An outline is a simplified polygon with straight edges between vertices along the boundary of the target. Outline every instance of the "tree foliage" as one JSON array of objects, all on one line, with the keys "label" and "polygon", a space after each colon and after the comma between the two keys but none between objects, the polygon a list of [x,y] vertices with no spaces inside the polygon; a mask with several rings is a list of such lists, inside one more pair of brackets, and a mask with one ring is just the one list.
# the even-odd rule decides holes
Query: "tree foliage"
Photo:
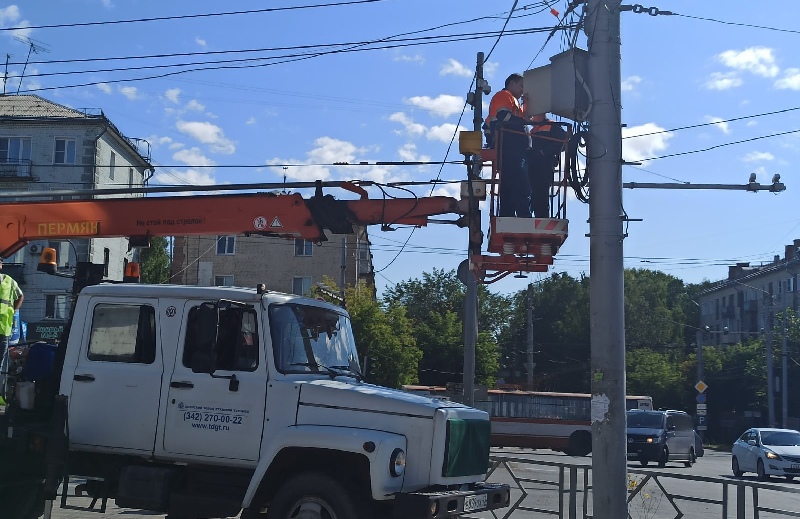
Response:
[{"label": "tree foliage", "polygon": [[157,236],[151,238],[151,246],[140,250],[140,272],[141,278],[143,283],[162,284],[169,283],[170,277],[170,258],[168,250],[169,243],[166,237]]},{"label": "tree foliage", "polygon": [[[362,360],[367,358],[367,378],[370,382],[384,386],[398,388],[405,384],[416,384],[418,380],[418,369],[422,353],[417,346],[411,328],[411,322],[406,316],[405,308],[398,305],[390,305],[384,309],[372,296],[372,290],[362,283],[354,287],[346,287],[345,296],[359,356]],[[331,279],[326,277],[323,281],[326,291],[313,287],[314,296],[323,298],[334,304],[340,303],[331,298],[330,294],[339,294],[339,289]]]}]

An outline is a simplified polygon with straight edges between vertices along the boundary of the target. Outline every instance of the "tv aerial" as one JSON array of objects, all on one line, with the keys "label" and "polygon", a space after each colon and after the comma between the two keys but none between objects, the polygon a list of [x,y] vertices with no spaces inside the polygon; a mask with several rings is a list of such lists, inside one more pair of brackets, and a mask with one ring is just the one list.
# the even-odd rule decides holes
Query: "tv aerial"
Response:
[{"label": "tv aerial", "polygon": [[[18,94],[20,89],[29,60],[32,53],[34,54],[49,53],[49,46],[43,42],[32,39],[32,38],[20,36],[14,36],[15,40],[28,46],[28,52],[23,70],[19,80],[18,88],[16,93]],[[5,93],[5,85],[8,77],[7,66],[9,57],[7,54],[6,68],[6,72],[4,76],[4,95]]]}]

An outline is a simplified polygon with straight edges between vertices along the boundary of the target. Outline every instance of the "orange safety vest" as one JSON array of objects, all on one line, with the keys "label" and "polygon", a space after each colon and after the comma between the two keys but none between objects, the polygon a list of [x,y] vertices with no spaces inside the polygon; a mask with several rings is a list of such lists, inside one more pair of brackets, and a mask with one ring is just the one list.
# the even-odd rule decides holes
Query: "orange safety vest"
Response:
[{"label": "orange safety vest", "polygon": [[492,121],[496,120],[497,113],[502,109],[509,110],[514,116],[523,117],[523,110],[518,100],[513,96],[509,90],[503,89],[496,93],[492,98],[490,102],[489,111],[488,115],[485,121],[487,127],[490,127]]}]

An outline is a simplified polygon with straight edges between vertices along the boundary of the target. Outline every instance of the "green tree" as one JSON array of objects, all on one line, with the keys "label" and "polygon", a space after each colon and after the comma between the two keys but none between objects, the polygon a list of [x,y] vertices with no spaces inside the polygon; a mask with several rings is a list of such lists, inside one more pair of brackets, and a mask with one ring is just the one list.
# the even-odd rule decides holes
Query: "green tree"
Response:
[{"label": "green tree", "polygon": [[[464,286],[457,278],[455,272],[434,269],[432,273],[423,273],[422,279],[411,279],[397,284],[385,292],[384,301],[386,305],[399,305],[405,308],[408,316],[414,322],[414,335],[423,354],[420,366],[420,382],[430,385],[442,385],[448,382],[462,382],[464,348],[463,344]],[[509,298],[491,293],[482,284],[478,289],[478,325],[479,333],[476,345],[476,383],[492,385],[499,365],[497,341],[507,327],[511,313],[511,302]]]},{"label": "green tree", "polygon": [[169,283],[170,277],[170,259],[168,249],[169,243],[166,237],[157,236],[151,238],[151,247],[140,249],[140,269],[141,278],[143,283],[162,284]]},{"label": "green tree", "polygon": [[626,269],[624,274],[625,292],[625,337],[627,350],[645,347],[654,348],[684,345],[684,326],[686,319],[684,312],[685,293],[683,281],[673,276],[661,272],[644,269]]},{"label": "green tree", "polygon": [[655,406],[665,408],[684,409],[686,404],[686,394],[687,388],[684,384],[685,378],[680,365],[675,359],[676,352],[661,352],[646,348],[640,348],[626,353],[626,372],[627,394],[634,395],[648,395],[652,397]]},{"label": "green tree", "polygon": [[[411,321],[406,317],[404,307],[397,305],[389,305],[384,309],[372,296],[373,290],[362,282],[354,287],[350,286],[345,289],[345,298],[360,359],[367,358],[367,378],[370,382],[389,387],[399,388],[405,384],[414,384],[418,382],[418,368],[422,353],[416,344],[411,327]],[[334,304],[339,304],[330,294],[339,294],[339,289],[331,279],[326,277],[322,280],[326,290],[322,291],[317,287],[313,287],[314,296],[323,298]]]}]

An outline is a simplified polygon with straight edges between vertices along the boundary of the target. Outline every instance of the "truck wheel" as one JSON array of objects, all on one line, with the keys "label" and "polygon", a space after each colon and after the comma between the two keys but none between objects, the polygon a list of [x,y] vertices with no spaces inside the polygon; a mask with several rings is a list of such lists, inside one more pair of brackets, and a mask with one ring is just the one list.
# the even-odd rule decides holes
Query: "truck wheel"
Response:
[{"label": "truck wheel", "polygon": [[358,519],[362,517],[350,491],[342,485],[328,476],[318,473],[306,473],[294,477],[279,489],[267,511],[267,519]]}]

